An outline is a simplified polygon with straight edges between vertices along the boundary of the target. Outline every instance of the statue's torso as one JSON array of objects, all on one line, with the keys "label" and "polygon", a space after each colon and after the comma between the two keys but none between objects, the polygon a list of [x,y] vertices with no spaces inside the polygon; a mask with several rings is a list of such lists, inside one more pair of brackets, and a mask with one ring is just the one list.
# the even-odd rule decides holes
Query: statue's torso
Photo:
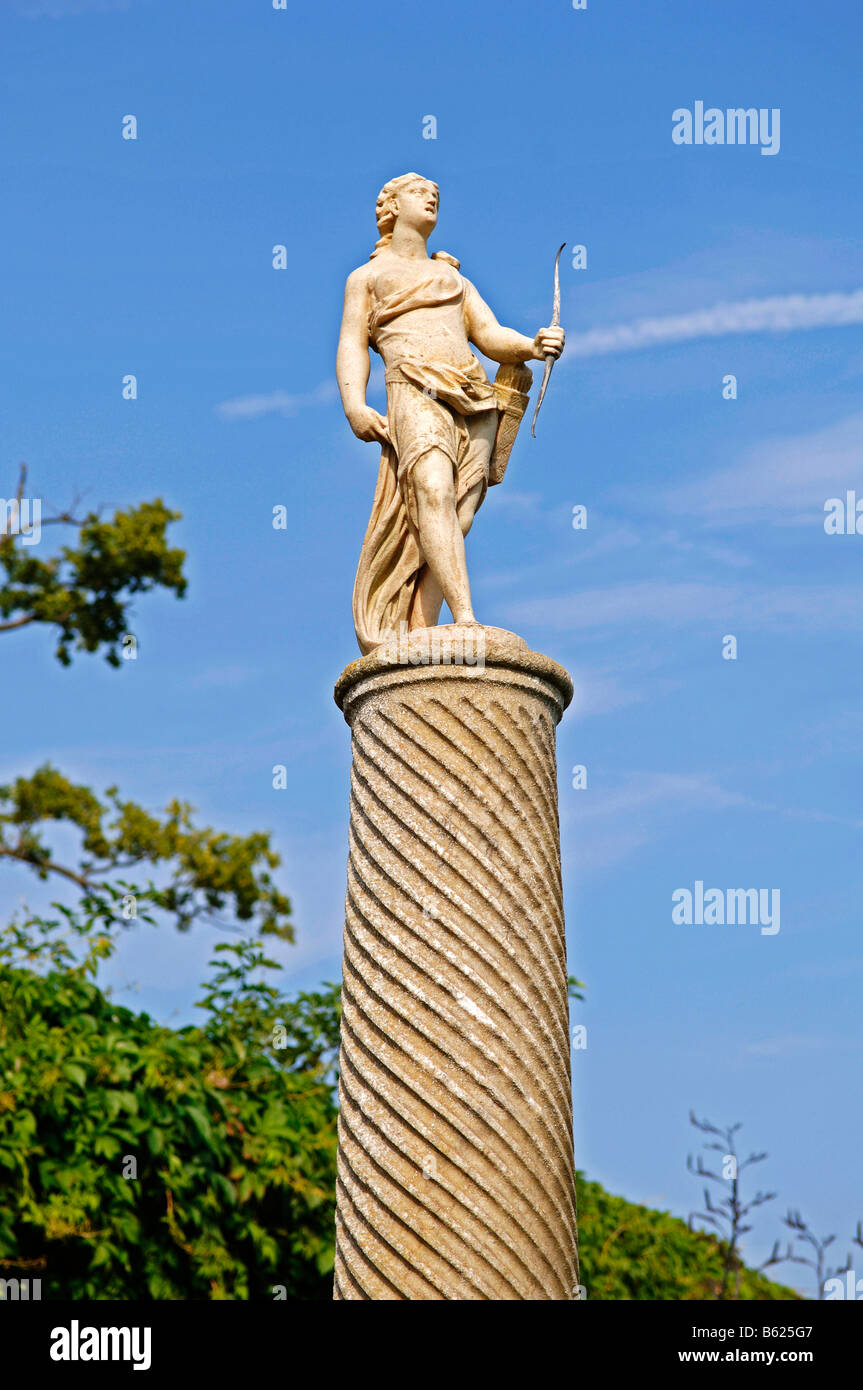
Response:
[{"label": "statue's torso", "polygon": [[411,261],[382,256],[380,269],[374,273],[370,283],[371,303],[369,322],[370,340],[389,368],[404,361],[429,362],[463,368],[474,360],[467,337],[464,306],[466,283],[453,267],[442,261],[427,260]]}]

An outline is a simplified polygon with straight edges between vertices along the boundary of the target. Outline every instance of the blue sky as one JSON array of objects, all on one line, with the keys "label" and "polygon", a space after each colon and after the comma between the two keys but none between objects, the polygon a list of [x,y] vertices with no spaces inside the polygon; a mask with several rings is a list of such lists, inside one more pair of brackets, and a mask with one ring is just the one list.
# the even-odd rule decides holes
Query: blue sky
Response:
[{"label": "blue sky", "polygon": [[[514,629],[573,672],[577,696],[559,731],[561,829],[571,969],[587,982],[588,1051],[573,1054],[578,1163],[616,1192],[687,1215],[700,1196],[685,1168],[689,1107],[720,1122],[743,1120],[742,1142],[771,1154],[756,1176],[780,1198],[760,1216],[749,1254],[766,1253],[790,1204],[844,1249],[863,1208],[861,860],[863,537],[824,534],[824,500],[863,486],[863,369],[859,83],[860,11],[849,3],[697,6],[686,3],[493,4],[272,6],[271,0],[182,5],[161,0],[11,0],[3,8],[4,361],[0,384],[7,496],[25,460],[34,493],[61,507],[75,495],[104,510],[159,496],[184,513],[174,536],[188,550],[189,597],[142,599],[134,616],[140,659],[114,672],[97,657],[60,669],[48,634],[30,629],[4,637],[4,779],[49,759],[71,776],[157,806],[179,794],[219,828],[272,830],[295,907],[297,944],[283,953],[292,986],[339,976],[346,847],[348,732],[332,700],[332,682],[355,653],[349,593],[377,473],[376,451],[351,436],[332,389],[343,280],[374,245],[374,198],[385,179],[414,168],[441,184],[441,215],[433,246],[453,252],[503,322],[531,334],[549,319],[553,254],[561,240],[589,248],[584,271],[561,258],[567,352],[553,375],[535,440],[519,438],[504,485],[489,495],[468,544],[476,610],[484,622]],[[111,972],[120,998],[165,1020],[187,1020],[213,938],[132,932]],[[708,886],[780,888],[781,930],[673,925],[670,894],[699,880]],[[781,150],[674,145],[672,111],[704,105],[781,109]],[[37,898],[26,876],[4,871],[4,894]],[[272,790],[273,764],[288,765],[288,789]],[[138,376],[138,400],[121,399],[124,374]],[[588,789],[571,788],[572,765],[588,766]],[[289,508],[288,531],[271,529],[275,505]],[[138,140],[120,138],[124,115],[137,116]],[[722,660],[724,635],[738,637],[738,660]],[[288,269],[272,269],[272,246],[287,246]],[[570,525],[576,504],[589,508],[586,531]],[[726,374],[738,378],[737,400],[721,395]],[[421,137],[426,115],[436,116],[437,139]]]}]

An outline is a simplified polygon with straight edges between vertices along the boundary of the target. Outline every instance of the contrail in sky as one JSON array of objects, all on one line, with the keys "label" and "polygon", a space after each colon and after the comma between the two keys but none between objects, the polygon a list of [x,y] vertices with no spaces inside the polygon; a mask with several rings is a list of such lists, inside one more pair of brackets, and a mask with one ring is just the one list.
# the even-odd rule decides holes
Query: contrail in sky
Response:
[{"label": "contrail in sky", "polygon": [[849,293],[796,294],[718,304],[711,308],[667,317],[647,318],[568,336],[564,357],[587,357],[741,333],[770,332],[775,333],[863,323],[863,288]]}]

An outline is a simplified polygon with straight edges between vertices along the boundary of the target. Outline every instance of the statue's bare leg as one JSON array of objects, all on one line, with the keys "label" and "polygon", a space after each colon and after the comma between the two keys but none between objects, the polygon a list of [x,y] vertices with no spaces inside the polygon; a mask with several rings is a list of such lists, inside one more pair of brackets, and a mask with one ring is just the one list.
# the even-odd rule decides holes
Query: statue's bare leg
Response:
[{"label": "statue's bare leg", "polygon": [[[433,626],[437,624],[444,597],[444,592],[434,570],[426,563],[419,580],[409,621],[410,628]],[[471,416],[468,426],[474,450],[479,450],[490,458],[496,434],[498,417],[495,410]],[[486,483],[479,481],[458,502],[456,509],[459,528],[463,538],[470,532],[476,511],[484,495]],[[469,599],[469,589],[465,565],[464,580]],[[451,479],[451,466],[448,460],[446,478]],[[418,476],[414,473],[414,481],[416,486]],[[461,621],[476,621],[464,617]]]},{"label": "statue's bare leg", "polygon": [[[426,564],[423,569],[416,591],[409,625],[411,628],[435,626],[438,622],[444,597],[443,592],[434,575]],[[466,536],[471,528],[477,507],[484,491],[484,484],[479,482],[463,496],[456,509],[462,535]]]},{"label": "statue's bare leg", "polygon": [[[489,410],[470,416],[468,422],[468,429],[471,440],[471,458],[477,461],[482,458],[486,470],[493,450],[498,424],[498,414],[496,410]],[[472,526],[476,511],[486,492],[486,482],[480,480],[459,500],[457,511],[462,534],[465,538]]]},{"label": "statue's bare leg", "polygon": [[463,536],[466,537],[472,526],[476,511],[484,491],[484,482],[477,482],[462,498],[457,507],[457,513]]},{"label": "statue's bare leg", "polygon": [[421,457],[414,466],[413,481],[416,499],[419,540],[426,561],[427,571],[420,584],[411,619],[411,627],[435,625],[443,598],[448,603],[455,623],[475,623],[471,600],[462,527],[456,508],[452,460],[442,450],[433,449]]},{"label": "statue's bare leg", "polygon": [[443,593],[437,581],[426,564],[421,571],[421,576],[417,585],[409,619],[409,629],[437,626],[443,601]]}]

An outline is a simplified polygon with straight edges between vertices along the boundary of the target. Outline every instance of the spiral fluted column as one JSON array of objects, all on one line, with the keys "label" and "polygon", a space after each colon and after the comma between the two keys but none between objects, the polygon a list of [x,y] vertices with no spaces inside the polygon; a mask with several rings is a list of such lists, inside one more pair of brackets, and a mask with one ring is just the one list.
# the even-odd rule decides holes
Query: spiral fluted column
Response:
[{"label": "spiral fluted column", "polygon": [[567,672],[508,632],[482,628],[478,663],[457,665],[461,628],[435,630],[454,643],[440,662],[421,632],[397,650],[383,648],[349,665],[336,686],[336,698],[352,730],[351,824],[346,905],[334,1298],[340,1299],[572,1299],[578,1282],[566,969],[556,786],[555,728],[573,692]]}]

